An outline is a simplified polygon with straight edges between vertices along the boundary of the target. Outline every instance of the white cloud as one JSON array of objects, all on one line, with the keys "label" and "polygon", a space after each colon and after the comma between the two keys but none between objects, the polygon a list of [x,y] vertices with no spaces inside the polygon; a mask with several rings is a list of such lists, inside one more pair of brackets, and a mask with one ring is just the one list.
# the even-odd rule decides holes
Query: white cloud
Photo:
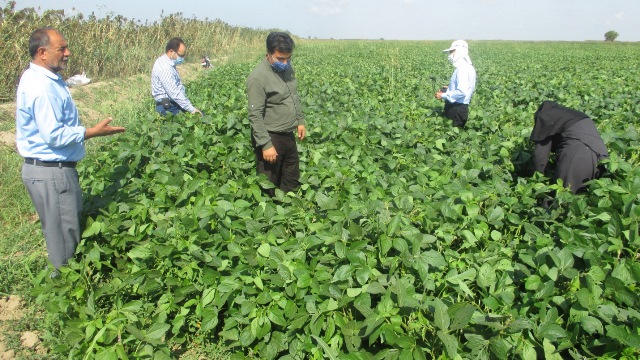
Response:
[{"label": "white cloud", "polygon": [[310,0],[311,5],[308,9],[309,12],[315,14],[325,16],[329,16],[338,14],[342,12],[342,7],[350,1],[348,0]]},{"label": "white cloud", "polygon": [[623,18],[625,14],[624,11],[622,11],[616,14],[615,13],[615,17],[618,19],[622,19]]}]

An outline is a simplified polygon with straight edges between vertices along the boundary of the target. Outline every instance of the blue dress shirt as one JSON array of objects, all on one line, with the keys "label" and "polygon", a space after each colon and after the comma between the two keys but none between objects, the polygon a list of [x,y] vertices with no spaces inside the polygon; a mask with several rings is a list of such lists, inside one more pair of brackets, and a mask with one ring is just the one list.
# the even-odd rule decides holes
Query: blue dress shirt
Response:
[{"label": "blue dress shirt", "polygon": [[77,162],[85,156],[84,138],[85,134],[85,127],[80,124],[77,108],[73,101],[67,85],[61,76],[31,62],[29,68],[23,73],[18,86],[16,104],[16,141],[18,150],[21,156],[46,161]]},{"label": "blue dress shirt", "polygon": [[468,63],[465,59],[459,59],[454,65],[456,68],[450,80],[449,86],[446,92],[442,94],[442,98],[452,103],[458,103],[469,104],[475,90],[476,76],[476,72],[472,64]]}]

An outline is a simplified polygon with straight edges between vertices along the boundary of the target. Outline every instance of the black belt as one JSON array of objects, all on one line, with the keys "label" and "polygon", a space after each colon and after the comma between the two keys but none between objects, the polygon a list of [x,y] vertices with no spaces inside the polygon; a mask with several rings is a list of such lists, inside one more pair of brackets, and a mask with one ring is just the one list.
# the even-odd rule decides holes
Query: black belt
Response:
[{"label": "black belt", "polygon": [[31,158],[25,158],[25,163],[37,166],[50,167],[57,167],[61,168],[62,167],[75,168],[77,163],[75,162],[67,162],[45,161],[41,161],[37,159]]},{"label": "black belt", "polygon": [[155,101],[156,105],[163,105],[163,102],[166,100],[164,99],[168,100],[169,103],[174,104],[178,104],[175,101],[169,98],[163,98],[159,100],[157,100]]}]

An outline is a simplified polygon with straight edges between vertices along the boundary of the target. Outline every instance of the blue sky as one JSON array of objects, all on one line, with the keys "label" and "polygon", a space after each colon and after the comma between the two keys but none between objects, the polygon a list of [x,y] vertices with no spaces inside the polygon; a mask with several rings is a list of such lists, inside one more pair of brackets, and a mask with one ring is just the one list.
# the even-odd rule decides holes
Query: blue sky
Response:
[{"label": "blue sky", "polygon": [[[191,0],[17,0],[17,8],[63,9],[69,13],[80,12],[88,16],[92,12],[100,18],[108,14],[122,15],[128,18],[155,21],[163,14],[181,13],[186,17],[220,19],[230,24],[262,29],[281,28],[301,37],[348,39],[372,39],[443,40],[455,39],[482,40],[496,39],[509,40],[566,40],[570,41],[603,40],[605,31],[614,30],[620,34],[618,41],[640,41],[640,0],[458,0],[454,1],[410,0],[216,0],[209,1]],[[6,5],[7,0],[0,0],[0,4]]]}]

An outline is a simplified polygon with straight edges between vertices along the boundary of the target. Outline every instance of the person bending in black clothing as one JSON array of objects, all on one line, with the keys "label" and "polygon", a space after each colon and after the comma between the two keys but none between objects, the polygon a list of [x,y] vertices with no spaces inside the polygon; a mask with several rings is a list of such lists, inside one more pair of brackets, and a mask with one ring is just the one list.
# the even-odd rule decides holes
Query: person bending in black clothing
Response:
[{"label": "person bending in black clothing", "polygon": [[574,194],[584,190],[585,182],[599,177],[605,168],[597,163],[609,156],[606,147],[591,118],[582,112],[560,105],[552,101],[544,101],[537,110],[534,116],[535,123],[530,138],[535,143],[535,147],[532,159],[533,170],[544,174],[551,152],[555,150],[555,173],[553,179],[554,184],[557,179],[562,179],[564,186],[570,189]]}]

